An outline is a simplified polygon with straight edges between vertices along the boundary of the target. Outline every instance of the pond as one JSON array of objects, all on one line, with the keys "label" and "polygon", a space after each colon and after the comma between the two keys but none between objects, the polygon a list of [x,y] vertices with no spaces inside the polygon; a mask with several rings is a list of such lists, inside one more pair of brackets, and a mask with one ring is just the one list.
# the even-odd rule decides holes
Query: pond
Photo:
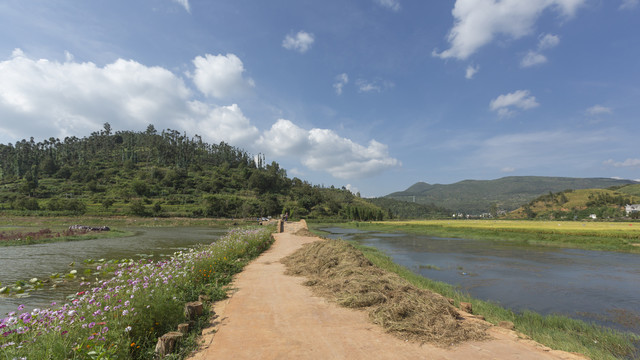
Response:
[{"label": "pond", "polygon": [[475,298],[491,301],[516,311],[530,310],[543,314],[560,314],[618,329],[640,334],[640,256],[633,254],[554,248],[506,242],[464,239],[442,238],[396,233],[367,232],[355,229],[331,228],[321,228],[331,238],[341,238],[379,249],[391,257],[393,261],[425,277],[454,285]]},{"label": "pond", "polygon": [[[124,230],[136,232],[134,236],[121,238],[105,238],[101,239],[5,247],[0,248],[0,281],[3,286],[13,284],[19,280],[28,280],[32,278],[48,279],[52,273],[65,274],[76,268],[81,275],[84,266],[83,261],[87,259],[135,259],[152,256],[156,258],[193,247],[199,244],[209,244],[226,233],[226,229],[198,227],[150,228],[133,228]],[[49,307],[52,302],[65,303],[67,295],[76,292],[75,288],[67,286],[53,288],[49,285],[45,285],[44,289],[32,292],[27,298],[0,297],[0,317],[4,317],[7,312],[15,311],[20,304],[25,305],[26,309]]]}]

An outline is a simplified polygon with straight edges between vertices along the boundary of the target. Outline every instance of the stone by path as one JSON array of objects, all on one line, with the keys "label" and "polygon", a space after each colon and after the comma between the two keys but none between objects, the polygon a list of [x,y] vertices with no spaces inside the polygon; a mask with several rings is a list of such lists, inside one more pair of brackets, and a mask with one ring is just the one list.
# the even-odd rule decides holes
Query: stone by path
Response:
[{"label": "stone by path", "polygon": [[313,295],[310,290],[302,284],[304,278],[284,275],[285,267],[278,260],[296,251],[303,244],[320,240],[319,238],[294,235],[305,223],[285,223],[285,233],[275,234],[276,240],[272,247],[251,263],[235,279],[232,286],[234,290],[229,298],[214,305],[216,315],[210,328],[203,335],[201,350],[189,359],[196,360],[241,359],[445,359],[514,359],[527,360],[586,359],[581,356],[549,349],[532,341],[523,339],[513,331],[497,327],[490,327],[489,332],[493,339],[479,342],[469,342],[446,349],[427,344],[419,344],[403,340],[386,333],[378,326],[370,322],[366,312],[344,308]]}]

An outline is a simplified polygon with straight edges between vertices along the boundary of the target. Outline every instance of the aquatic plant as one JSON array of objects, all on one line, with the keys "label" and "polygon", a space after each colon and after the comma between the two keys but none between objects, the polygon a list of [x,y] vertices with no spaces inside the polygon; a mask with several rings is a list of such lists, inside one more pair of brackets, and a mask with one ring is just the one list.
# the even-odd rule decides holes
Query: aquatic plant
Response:
[{"label": "aquatic plant", "polygon": [[97,265],[95,270],[112,273],[110,278],[93,282],[82,282],[79,290],[68,303],[58,306],[53,302],[50,308],[23,312],[24,305],[0,320],[0,348],[7,358],[72,358],[76,359],[119,358],[153,358],[153,347],[159,336],[176,328],[177,324],[184,321],[183,307],[185,302],[196,300],[199,294],[218,295],[225,293],[220,288],[230,281],[232,274],[240,270],[249,259],[256,256],[270,246],[271,240],[269,228],[255,229],[233,229],[213,244],[186,251],[174,253],[171,257],[157,261],[147,259],[122,261],[117,264]]}]

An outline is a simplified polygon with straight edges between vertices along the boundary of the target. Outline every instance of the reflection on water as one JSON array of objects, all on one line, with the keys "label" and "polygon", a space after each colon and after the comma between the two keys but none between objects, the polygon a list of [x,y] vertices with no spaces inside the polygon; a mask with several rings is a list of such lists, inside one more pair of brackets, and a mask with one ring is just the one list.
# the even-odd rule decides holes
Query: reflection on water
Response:
[{"label": "reflection on water", "polygon": [[389,234],[374,232],[365,232],[357,229],[323,228],[330,238],[342,238],[356,241],[361,244],[378,248],[392,257],[394,261],[425,277],[455,285],[476,298],[492,301],[518,312],[527,309],[544,314],[561,314],[640,334],[640,323],[626,319],[640,319],[640,257],[635,254],[552,248],[493,241],[441,238],[404,234]]},{"label": "reflection on water", "polygon": [[[164,228],[147,228],[125,229],[136,232],[135,236],[123,238],[112,238],[22,246],[4,247],[0,248],[0,282],[4,285],[14,284],[17,280],[28,280],[32,278],[47,279],[53,273],[67,273],[73,269],[81,269],[83,260],[88,259],[124,259],[131,258],[136,259],[143,255],[152,255],[156,257],[169,254],[201,244],[211,243],[224,234],[227,230],[197,227]],[[52,301],[63,303],[66,295],[73,293],[75,289],[67,288],[50,289],[46,285],[44,290],[32,292],[32,296],[22,299],[0,297],[0,317],[11,311],[15,311],[19,304],[26,305],[27,310],[36,307],[48,307]],[[76,264],[72,268],[71,263]]]}]

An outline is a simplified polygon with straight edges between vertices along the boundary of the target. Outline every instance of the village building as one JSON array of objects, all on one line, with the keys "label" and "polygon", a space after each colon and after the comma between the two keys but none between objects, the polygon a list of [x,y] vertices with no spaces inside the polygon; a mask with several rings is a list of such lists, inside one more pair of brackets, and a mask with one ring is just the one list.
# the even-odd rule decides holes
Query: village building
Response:
[{"label": "village building", "polygon": [[634,204],[632,205],[626,205],[625,207],[626,215],[628,216],[633,213],[638,212],[640,212],[640,204]]}]

